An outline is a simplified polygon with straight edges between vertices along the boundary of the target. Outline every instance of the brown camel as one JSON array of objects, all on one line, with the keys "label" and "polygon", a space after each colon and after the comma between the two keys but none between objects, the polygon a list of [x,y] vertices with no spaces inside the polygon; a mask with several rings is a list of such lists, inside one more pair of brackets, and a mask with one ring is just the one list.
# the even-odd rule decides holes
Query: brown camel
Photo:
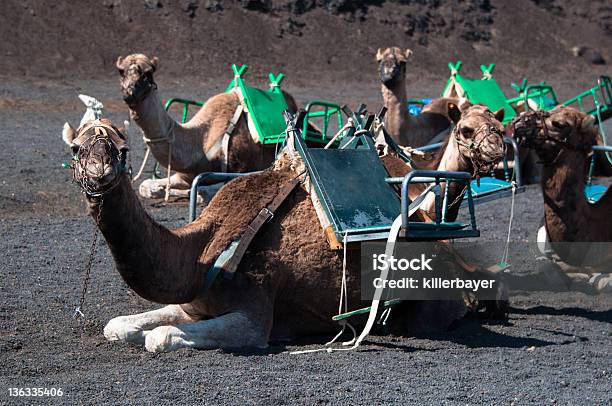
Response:
[{"label": "brown camel", "polygon": [[384,105],[387,109],[385,120],[385,125],[389,133],[397,143],[403,146],[417,147],[428,144],[437,136],[449,129],[450,121],[446,114],[446,108],[449,102],[457,102],[456,100],[442,98],[436,99],[422,109],[422,113],[414,117],[410,115],[407,106],[406,79],[406,67],[408,59],[412,55],[412,51],[408,49],[404,51],[397,47],[383,49],[379,48],[376,55],[376,60],[379,65],[379,71]]},{"label": "brown camel", "polygon": [[591,266],[603,272],[611,272],[612,256],[609,244],[612,240],[612,188],[608,188],[604,195],[595,203],[590,203],[585,196],[584,192],[589,162],[592,155],[592,146],[596,144],[597,134],[594,118],[569,107],[560,106],[549,112],[544,111],[523,113],[509,125],[509,129],[522,145],[534,149],[543,164],[541,184],[544,201],[545,230],[554,252],[567,264],[578,266]]},{"label": "brown camel", "polygon": [[[150,58],[142,54],[133,54],[123,58],[119,56],[116,66],[121,76],[121,86],[124,99],[130,110],[130,116],[143,131],[145,141],[153,155],[162,166],[166,167],[170,164],[175,173],[170,180],[170,187],[174,195],[185,196],[194,177],[205,171],[221,171],[224,157],[221,145],[223,136],[239,104],[238,95],[234,92],[218,94],[208,99],[202,108],[185,124],[178,123],[166,111],[160,99],[153,77],[158,65],[157,57]],[[274,146],[255,143],[249,131],[247,121],[243,115],[237,123],[230,140],[226,168],[228,172],[247,172],[260,170],[269,166],[273,162],[275,151]],[[142,197],[163,197],[166,180],[154,180],[150,179],[143,182],[139,190]],[[290,110],[294,112],[297,108],[292,96],[284,92]]]},{"label": "brown camel", "polygon": [[[419,169],[433,169],[443,171],[456,171],[472,173],[476,177],[488,175],[493,167],[502,159],[505,153],[505,145],[503,141],[504,129],[501,123],[504,113],[503,108],[493,113],[484,106],[480,105],[473,105],[463,98],[458,106],[453,103],[448,104],[448,115],[456,126],[446,138],[441,148],[431,160],[418,160],[417,165]],[[449,204],[446,219],[451,222],[456,220],[461,202],[465,193],[465,188],[459,183],[453,182],[448,185],[447,196]],[[392,153],[382,158],[388,171],[393,176],[403,176],[413,169]],[[433,194],[429,194],[420,209],[428,218],[435,219],[435,199]],[[412,200],[424,190],[425,186],[421,184],[411,188],[410,193]]]},{"label": "brown camel", "polygon": [[[169,305],[159,310],[112,319],[104,329],[105,338],[144,344],[148,351],[169,351],[184,347],[203,348],[266,347],[268,340],[335,332],[338,325],[330,319],[338,310],[338,297],[342,282],[343,254],[329,248],[311,200],[305,190],[298,187],[258,234],[243,258],[233,278],[218,277],[207,290],[203,287],[207,273],[221,252],[243,232],[262,207],[266,207],[286,182],[302,173],[299,160],[280,159],[266,172],[231,181],[213,198],[206,210],[195,222],[171,231],[158,224],[147,214],[133,190],[125,170],[127,149],[126,138],[107,119],[88,123],[76,132],[64,134],[74,153],[74,177],[85,193],[91,214],[107,242],[122,278],[140,296],[148,300]],[[424,321],[444,328],[465,314],[465,303],[459,298],[455,301],[435,302],[405,302],[396,314],[392,328],[410,327]],[[347,250],[347,298],[351,307],[363,307],[360,299],[360,250]]]}]

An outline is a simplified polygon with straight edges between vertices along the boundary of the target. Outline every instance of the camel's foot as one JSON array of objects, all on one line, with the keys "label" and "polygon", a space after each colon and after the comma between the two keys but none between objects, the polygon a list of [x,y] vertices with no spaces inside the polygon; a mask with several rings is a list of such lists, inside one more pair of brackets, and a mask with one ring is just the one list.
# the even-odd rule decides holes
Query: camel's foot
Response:
[{"label": "camel's foot", "polygon": [[597,292],[602,293],[612,293],[612,274],[606,274],[598,273],[596,274],[591,274],[591,278],[589,279],[589,283],[595,288]]},{"label": "camel's foot", "polygon": [[134,315],[116,317],[109,321],[105,327],[103,332],[106,339],[110,341],[120,341],[137,344],[145,344],[145,337],[149,334],[151,329],[162,325],[184,323],[188,323],[194,321],[177,305],[170,305],[163,308],[156,310]]},{"label": "camel's foot", "polygon": [[185,324],[174,326],[161,326],[154,329],[147,334],[145,340],[145,348],[150,352],[168,352],[183,348],[207,349],[224,348],[267,348],[267,337],[256,324],[246,315],[242,313],[230,313],[219,317],[190,324]]},{"label": "camel's foot", "polygon": [[110,341],[120,341],[138,344],[144,344],[146,334],[144,330],[130,321],[130,316],[119,316],[109,321],[105,327],[103,332],[106,339]]}]

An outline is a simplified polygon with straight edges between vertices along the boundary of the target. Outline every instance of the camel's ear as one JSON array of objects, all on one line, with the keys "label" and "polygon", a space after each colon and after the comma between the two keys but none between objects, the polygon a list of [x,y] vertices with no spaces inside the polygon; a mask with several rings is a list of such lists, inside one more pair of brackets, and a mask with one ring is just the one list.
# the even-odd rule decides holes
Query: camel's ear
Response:
[{"label": "camel's ear", "polygon": [[116,67],[120,73],[123,73],[124,69],[125,69],[123,65],[124,59],[123,57],[119,56],[116,62]]},{"label": "camel's ear", "polygon": [[499,109],[494,113],[494,117],[500,122],[502,122],[505,114],[504,108],[503,107]]},{"label": "camel's ear", "polygon": [[406,49],[405,52],[405,57],[407,61],[411,56],[413,53],[413,51],[409,49]]},{"label": "camel's ear", "polygon": [[376,55],[376,60],[378,61],[382,60],[383,56],[383,50],[382,48],[378,48]]},{"label": "camel's ear", "polygon": [[62,138],[64,141],[68,146],[72,146],[73,142],[76,137],[76,132],[71,125],[67,122],[65,123],[64,124],[62,134]]},{"label": "camel's ear", "polygon": [[459,109],[463,112],[467,110],[474,105],[467,99],[468,98],[463,97],[459,99],[458,104]]},{"label": "camel's ear", "polygon": [[593,129],[595,125],[595,118],[591,115],[586,115],[582,120],[580,127],[581,131],[589,131]]},{"label": "camel's ear", "polygon": [[158,66],[159,59],[157,58],[159,57],[153,57],[151,60],[152,72],[155,72]]},{"label": "camel's ear", "polygon": [[448,115],[451,120],[456,124],[460,121],[461,117],[461,111],[457,105],[453,103],[449,103],[447,107],[448,111]]}]

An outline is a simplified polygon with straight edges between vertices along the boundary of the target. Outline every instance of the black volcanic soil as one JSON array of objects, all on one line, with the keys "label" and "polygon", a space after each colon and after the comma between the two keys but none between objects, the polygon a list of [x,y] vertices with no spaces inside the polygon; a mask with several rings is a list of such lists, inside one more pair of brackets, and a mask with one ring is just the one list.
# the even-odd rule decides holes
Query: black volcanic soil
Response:
[{"label": "black volcanic soil", "polygon": [[[61,166],[70,156],[61,139],[61,126],[66,119],[76,125],[83,112],[77,93],[91,94],[104,102],[110,118],[119,123],[127,116],[113,67],[117,55],[138,51],[159,55],[161,62],[156,78],[162,97],[181,96],[202,100],[224,89],[230,77],[228,63],[249,63],[252,67],[252,83],[262,84],[267,70],[283,70],[288,76],[284,85],[302,103],[317,98],[356,105],[364,101],[374,111],[382,104],[373,56],[378,47],[396,44],[416,51],[409,70],[410,96],[423,97],[440,93],[448,73],[446,63],[461,57],[474,77],[481,62],[498,62],[496,77],[509,95],[511,82],[524,76],[553,83],[562,100],[591,85],[598,74],[610,73],[609,65],[595,65],[571,55],[570,47],[586,45],[598,49],[609,62],[612,58],[609,3],[594,0],[581,8],[569,0],[461,1],[221,1],[118,0],[67,2],[6,0],[0,7],[0,228],[0,404],[436,404],[612,404],[612,296],[579,293],[523,292],[514,296],[508,323],[468,319],[449,331],[422,337],[371,337],[360,350],[349,353],[290,355],[288,350],[316,348],[329,337],[315,337],[292,343],[274,343],[268,350],[255,353],[183,350],[169,354],[150,354],[137,347],[106,342],[101,331],[110,318],[157,308],[129,290],[116,271],[106,245],[102,243],[94,262],[84,321],[70,318],[82,286],[83,264],[91,241],[93,222],[85,214],[81,195]],[[513,242],[532,241],[542,215],[542,198],[537,184],[517,196]],[[501,241],[505,236],[509,211],[508,199],[476,207],[483,240]],[[173,228],[187,222],[187,204],[145,201],[145,207],[162,224]],[[63,398],[9,398],[8,387],[62,387]],[[132,132],[132,158],[137,165],[142,160],[143,146],[137,130]],[[517,260],[515,274],[533,272]]]},{"label": "black volcanic soil", "polygon": [[447,63],[459,59],[465,60],[476,75],[480,63],[496,62],[499,66],[498,74],[504,83],[527,74],[535,81],[563,76],[574,77],[576,72],[589,72],[591,77],[610,71],[604,66],[593,66],[585,58],[574,58],[570,53],[573,46],[587,46],[599,51],[608,62],[612,61],[612,7],[606,0],[596,0],[578,3],[570,0],[411,0],[386,1],[382,0],[353,1],[345,0],[180,0],[85,0],[77,2],[59,2],[51,0],[5,0],[1,6],[0,23],[0,74],[14,76],[40,76],[66,79],[110,77],[117,56],[135,52],[160,56],[164,72],[172,77],[187,75],[214,79],[227,76],[227,66],[232,63],[248,63],[256,73],[263,74],[270,70],[287,72],[294,82],[307,85],[320,80],[351,82],[367,80],[371,77],[371,63],[377,48],[395,45],[415,50],[412,67],[415,78],[448,76]]}]

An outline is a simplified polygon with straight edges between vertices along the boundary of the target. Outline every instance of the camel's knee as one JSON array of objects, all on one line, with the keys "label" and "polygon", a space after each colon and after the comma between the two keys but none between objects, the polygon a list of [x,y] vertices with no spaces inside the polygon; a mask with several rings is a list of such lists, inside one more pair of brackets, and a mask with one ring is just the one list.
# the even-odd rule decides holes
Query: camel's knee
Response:
[{"label": "camel's knee", "polygon": [[128,317],[124,316],[120,316],[110,320],[104,328],[104,335],[107,340],[112,341],[121,341],[140,344],[144,343],[145,332],[138,326],[130,322]]}]

